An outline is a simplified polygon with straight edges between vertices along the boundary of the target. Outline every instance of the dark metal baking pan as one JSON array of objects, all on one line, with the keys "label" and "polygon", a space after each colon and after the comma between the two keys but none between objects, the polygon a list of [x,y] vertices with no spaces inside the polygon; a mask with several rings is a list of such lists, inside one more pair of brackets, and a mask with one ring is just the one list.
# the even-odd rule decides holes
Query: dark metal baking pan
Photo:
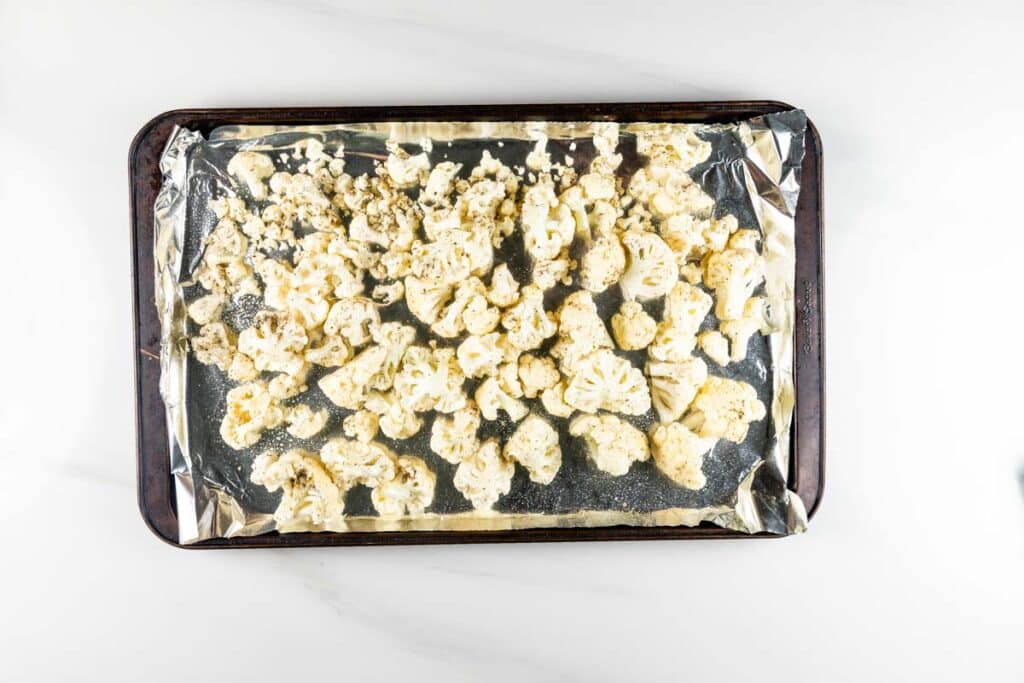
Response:
[{"label": "dark metal baking pan", "polygon": [[[143,520],[159,538],[177,546],[178,532],[164,406],[159,391],[160,328],[154,301],[154,264],[153,253],[154,203],[162,181],[158,161],[172,129],[179,125],[208,135],[215,127],[230,124],[262,124],[293,125],[383,121],[518,120],[593,120],[691,122],[730,122],[790,109],[790,105],[775,101],[384,107],[182,109],[165,112],[145,124],[131,143],[129,159],[136,401],[138,498]],[[796,213],[795,366],[796,401],[790,448],[789,488],[799,495],[812,518],[822,498],[824,479],[824,377],[822,247],[822,147],[817,129],[809,122],[802,172],[802,186]],[[748,538],[752,536],[705,523],[695,527],[649,527],[555,528],[490,531],[432,531],[263,534],[258,536],[210,540],[182,547],[195,548],[556,541],[727,538]]]}]

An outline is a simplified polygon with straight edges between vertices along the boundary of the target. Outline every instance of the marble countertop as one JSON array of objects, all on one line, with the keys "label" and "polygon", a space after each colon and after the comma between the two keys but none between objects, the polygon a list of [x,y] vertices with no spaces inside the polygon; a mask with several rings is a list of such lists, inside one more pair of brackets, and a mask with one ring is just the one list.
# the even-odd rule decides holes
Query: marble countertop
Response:
[{"label": "marble countertop", "polygon": [[[1024,679],[1024,441],[1019,432],[1023,373],[1014,358],[1023,330],[1018,295],[1024,236],[1017,207],[1024,91],[1019,87],[1024,11],[1018,3],[658,2],[346,3],[323,0],[119,3],[36,2],[0,1],[0,198],[6,254],[0,282],[6,309],[0,342],[5,365],[0,396],[0,679],[14,681],[302,680],[307,675],[386,681],[950,680],[1003,681]],[[734,99],[781,99],[807,109],[824,139],[828,339],[828,473],[825,500],[807,535],[775,541],[602,543],[208,552],[175,551],[149,534],[136,511],[126,163],[130,138],[154,114],[177,107]]]}]

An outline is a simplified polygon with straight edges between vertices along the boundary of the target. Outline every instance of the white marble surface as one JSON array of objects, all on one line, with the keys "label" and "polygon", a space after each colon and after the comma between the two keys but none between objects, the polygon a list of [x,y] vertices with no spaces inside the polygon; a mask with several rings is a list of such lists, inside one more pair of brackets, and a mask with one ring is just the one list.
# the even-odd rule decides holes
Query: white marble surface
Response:
[{"label": "white marble surface", "polygon": [[[59,681],[303,680],[305,674],[368,681],[653,681],[708,680],[833,681],[892,680],[1021,681],[1024,614],[1024,457],[1020,295],[1024,233],[1019,209],[1024,97],[1020,79],[1024,11],[1018,3],[704,2],[477,3],[375,2],[2,2],[0,6],[0,227],[3,231],[0,438],[0,680]],[[710,99],[776,97],[804,107],[822,131],[826,156],[829,460],[826,500],[808,535],[779,541],[335,549],[286,552],[183,552],[160,543],[143,527],[135,503],[126,157],[130,138],[148,118],[166,109],[190,106]]]}]

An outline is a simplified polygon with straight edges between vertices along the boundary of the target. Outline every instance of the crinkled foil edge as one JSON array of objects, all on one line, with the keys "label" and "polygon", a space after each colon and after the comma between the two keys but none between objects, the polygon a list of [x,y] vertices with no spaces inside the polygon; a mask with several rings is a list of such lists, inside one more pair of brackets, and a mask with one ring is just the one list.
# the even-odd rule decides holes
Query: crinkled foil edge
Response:
[{"label": "crinkled foil edge", "polygon": [[[772,434],[770,450],[739,485],[735,505],[691,509],[673,508],[647,513],[612,511],[585,511],[561,514],[427,514],[414,518],[348,517],[344,531],[465,531],[614,526],[695,526],[705,521],[744,533],[792,534],[804,531],[807,521],[802,500],[785,486],[794,400],[793,357],[795,250],[795,211],[800,185],[799,171],[806,125],[802,112],[793,111],[757,117],[738,124],[725,124],[708,128],[737,132],[746,154],[736,161],[763,235],[766,274],[765,289],[776,330],[768,336],[772,357]],[[179,543],[189,544],[208,539],[258,535],[276,529],[272,515],[248,510],[218,484],[203,477],[194,466],[188,439],[186,314],[181,279],[182,255],[186,226],[190,151],[205,140],[199,133],[176,126],[159,161],[163,182],[155,203],[154,255],[156,267],[156,305],[161,326],[161,394],[166,407],[170,460],[179,530]],[[286,129],[297,132],[322,132],[342,128],[387,136],[400,141],[414,141],[426,136],[443,139],[470,137],[534,138],[541,132],[552,138],[589,134],[591,123],[495,122],[428,122],[409,124],[383,123],[296,127],[264,126],[224,126],[212,132],[211,142],[256,138]],[[778,485],[778,493],[764,492],[755,484],[767,478]],[[653,124],[633,123],[622,125],[623,132],[635,132]]]}]

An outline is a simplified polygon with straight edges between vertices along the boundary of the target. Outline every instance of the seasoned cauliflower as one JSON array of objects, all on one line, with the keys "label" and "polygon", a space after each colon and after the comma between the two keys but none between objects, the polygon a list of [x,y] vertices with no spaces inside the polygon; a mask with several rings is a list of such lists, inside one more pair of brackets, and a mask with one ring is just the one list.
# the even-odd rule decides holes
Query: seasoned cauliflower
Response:
[{"label": "seasoned cauliflower", "polygon": [[226,396],[226,413],[221,423],[220,430],[221,437],[227,445],[236,450],[240,450],[256,444],[265,430],[276,428],[284,422],[285,414],[280,404],[269,392],[265,382],[251,382],[231,389]]},{"label": "seasoned cauliflower", "polygon": [[501,335],[496,332],[482,335],[469,335],[459,346],[456,353],[459,365],[466,376],[475,378],[497,374],[498,366],[503,360],[504,356],[503,350],[499,346]]},{"label": "seasoned cauliflower", "polygon": [[503,454],[506,458],[516,461],[526,469],[532,482],[545,485],[551,483],[561,466],[562,456],[557,433],[546,420],[536,415],[531,415],[522,421],[504,446]]},{"label": "seasoned cauliflower", "polygon": [[523,288],[518,302],[504,312],[501,322],[507,333],[507,338],[510,343],[525,352],[539,347],[544,340],[554,335],[558,328],[553,316],[544,310],[543,293],[537,286],[530,285]]},{"label": "seasoned cauliflower", "polygon": [[218,321],[205,324],[200,329],[200,333],[190,339],[191,346],[197,361],[203,364],[216,366],[224,372],[228,371],[236,355],[235,350],[235,335],[223,322]]},{"label": "seasoned cauliflower", "polygon": [[373,340],[380,347],[385,349],[384,359],[372,380],[371,384],[375,389],[384,390],[391,388],[399,365],[406,351],[416,338],[416,331],[413,327],[395,322],[389,322],[379,326],[373,333]]},{"label": "seasoned cauliflower", "polygon": [[464,407],[466,400],[462,387],[465,378],[456,359],[454,350],[449,348],[430,349],[422,346],[410,346],[403,356],[400,369],[394,379],[394,390],[403,406],[408,410],[420,412],[436,409],[441,412],[449,413]]},{"label": "seasoned cauliflower", "polygon": [[718,331],[711,330],[703,332],[697,336],[700,347],[711,360],[722,367],[726,366],[730,361],[729,340]]},{"label": "seasoned cauliflower", "polygon": [[686,410],[707,378],[707,367],[703,360],[692,356],[678,363],[652,361],[648,362],[646,367],[653,404],[661,422],[672,422],[678,420]]},{"label": "seasoned cauliflower", "polygon": [[650,443],[654,460],[659,470],[676,483],[690,490],[699,490],[705,486],[706,479],[702,469],[704,455],[714,446],[716,438],[702,438],[680,423],[674,422],[667,424],[657,424],[650,434]]},{"label": "seasoned cauliflower", "polygon": [[514,470],[514,464],[503,456],[497,440],[489,439],[461,460],[455,473],[453,481],[455,488],[479,511],[490,510],[499,498],[510,491]]},{"label": "seasoned cauliflower", "polygon": [[304,358],[307,362],[326,367],[339,367],[348,361],[351,357],[352,353],[345,340],[338,336],[325,336],[314,345],[310,345],[304,353]]},{"label": "seasoned cauliflower", "polygon": [[376,437],[379,425],[379,420],[377,415],[370,411],[366,410],[358,410],[345,418],[343,421],[343,430],[346,436],[357,439],[362,442],[369,442]]},{"label": "seasoned cauliflower", "polygon": [[249,151],[239,151],[228,162],[227,170],[229,174],[244,182],[253,198],[257,201],[267,199],[267,187],[264,181],[276,172],[272,159],[265,154]]},{"label": "seasoned cauliflower", "polygon": [[297,404],[287,409],[285,416],[285,420],[287,424],[286,431],[295,438],[308,439],[319,433],[325,426],[329,417],[328,411],[324,409],[315,410],[304,404]]},{"label": "seasoned cauliflower", "polygon": [[214,293],[203,296],[188,305],[187,310],[189,317],[198,324],[202,326],[220,319],[225,300],[221,294]]},{"label": "seasoned cauliflower", "polygon": [[393,479],[396,472],[396,457],[388,448],[378,443],[336,437],[326,442],[320,449],[320,459],[338,482],[346,489],[360,484],[372,487]]},{"label": "seasoned cauliflower", "polygon": [[374,301],[383,306],[388,306],[400,300],[404,297],[405,290],[403,282],[399,281],[377,284],[372,291],[371,295]]},{"label": "seasoned cauliflower", "polygon": [[763,259],[755,250],[730,247],[721,252],[711,254],[706,260],[704,281],[707,286],[715,290],[716,301],[715,312],[720,321],[735,320],[742,317],[744,306],[764,277]]},{"label": "seasoned cauliflower", "polygon": [[481,413],[486,420],[493,421],[497,419],[497,413],[500,409],[505,412],[513,422],[517,422],[527,415],[529,410],[524,404],[504,391],[495,377],[487,377],[477,388],[474,397]]},{"label": "seasoned cauliflower", "polygon": [[405,279],[404,284],[405,299],[410,312],[419,320],[425,324],[432,325],[439,319],[442,310],[450,298],[453,290],[452,286],[446,283],[436,284],[409,274]]},{"label": "seasoned cauliflower", "polygon": [[640,430],[624,420],[611,414],[604,413],[599,415],[579,415],[570,422],[569,431],[571,435],[582,438],[587,445],[589,457],[600,470],[619,477],[627,473],[633,462],[648,460],[650,455],[647,438]]},{"label": "seasoned cauliflower", "polygon": [[614,235],[600,238],[593,242],[583,256],[581,261],[580,276],[580,283],[585,289],[595,293],[602,292],[620,280],[625,270],[626,264],[626,255],[621,243]]},{"label": "seasoned cauliflower", "polygon": [[577,291],[568,296],[558,310],[558,340],[551,350],[551,355],[559,361],[562,372],[568,376],[575,374],[582,359],[596,350],[613,346],[612,340],[599,315],[591,293],[584,291]]},{"label": "seasoned cauliflower", "polygon": [[744,382],[713,376],[709,376],[690,406],[689,412],[682,421],[684,425],[702,437],[711,438],[723,438],[738,443],[744,441],[747,435],[749,424],[764,418],[766,414],[765,406],[757,397],[756,392],[752,386]]},{"label": "seasoned cauliflower", "polygon": [[480,413],[475,404],[470,402],[463,408],[452,413],[451,417],[437,416],[431,428],[430,448],[449,463],[457,464],[478,448],[479,444],[476,434],[480,423]]},{"label": "seasoned cauliflower", "polygon": [[291,398],[309,389],[306,382],[310,366],[306,365],[293,374],[281,373],[272,378],[268,383],[268,392],[275,398],[279,400],[283,400]]},{"label": "seasoned cauliflower", "polygon": [[388,350],[382,346],[370,346],[335,371],[321,378],[318,382],[320,389],[331,402],[340,407],[355,410],[361,408],[366,398],[371,382],[381,370],[386,359]]},{"label": "seasoned cauliflower", "polygon": [[426,152],[415,155],[411,155],[403,149],[394,141],[387,141],[387,147],[389,154],[384,164],[384,166],[391,181],[396,188],[409,188],[419,184],[425,184],[428,179],[430,168],[429,158]]},{"label": "seasoned cauliflower", "polygon": [[628,253],[628,265],[619,282],[625,300],[645,300],[660,297],[669,292],[679,279],[678,267],[674,254],[665,242],[657,234],[633,230],[622,235],[621,241]]},{"label": "seasoned cauliflower", "polygon": [[500,314],[498,309],[490,306],[486,298],[486,289],[479,278],[471,277],[458,285],[453,299],[441,314],[439,320],[430,327],[433,333],[446,338],[458,337],[465,329],[474,334],[484,334],[493,330],[499,322]]},{"label": "seasoned cauliflower", "polygon": [[422,459],[412,456],[399,456],[396,461],[395,475],[391,480],[381,482],[372,490],[371,499],[374,507],[381,516],[421,515],[433,500],[436,476]]},{"label": "seasoned cauliflower", "polygon": [[542,392],[540,397],[544,408],[550,415],[557,417],[568,418],[574,411],[573,407],[564,402],[565,381],[559,381],[558,383]]},{"label": "seasoned cauliflower", "polygon": [[250,476],[252,482],[263,486],[270,492],[282,490],[282,498],[273,514],[278,531],[323,530],[340,531],[346,529],[343,517],[344,505],[344,492],[316,458],[314,454],[300,449],[292,449],[280,455],[274,452],[264,453],[255,459]]},{"label": "seasoned cauliflower", "polygon": [[409,438],[418,433],[422,426],[422,421],[414,411],[408,409],[403,405],[394,391],[381,392],[373,391],[366,397],[365,408],[378,416],[380,431],[390,438],[397,439]]},{"label": "seasoned cauliflower", "polygon": [[568,383],[563,396],[565,403],[577,409],[591,413],[603,410],[631,415],[642,415],[651,408],[651,398],[642,372],[630,364],[628,360],[619,357],[607,349],[600,349],[582,359],[575,374]]},{"label": "seasoned cauliflower", "polygon": [[373,333],[381,323],[377,307],[372,300],[362,297],[352,297],[338,301],[332,305],[323,325],[324,332],[329,335],[339,335],[353,348],[357,348],[369,342],[372,338]]},{"label": "seasoned cauliflower", "polygon": [[680,362],[689,357],[696,345],[696,335],[712,304],[712,298],[699,288],[684,282],[677,282],[665,299],[664,314],[662,322],[658,324],[654,340],[648,348],[649,355],[656,360],[675,362]]},{"label": "seasoned cauliflower", "polygon": [[259,374],[250,358],[244,354],[235,352],[227,372],[229,378],[236,382],[247,382],[256,379]]},{"label": "seasoned cauliflower", "polygon": [[506,264],[502,263],[494,268],[491,278],[491,284],[486,294],[488,301],[495,306],[501,308],[506,308],[516,303],[519,297],[519,283],[515,280]]},{"label": "seasoned cauliflower", "polygon": [[252,326],[242,331],[238,338],[238,349],[252,359],[257,370],[294,374],[305,365],[304,351],[309,340],[305,328],[286,312],[264,310],[256,314]]},{"label": "seasoned cauliflower", "polygon": [[749,340],[754,333],[759,331],[763,334],[770,332],[765,313],[765,300],[761,297],[751,297],[745,304],[740,318],[733,320],[725,320],[720,323],[719,330],[731,341],[731,361],[738,362],[744,360],[747,355]]},{"label": "seasoned cauliflower", "polygon": [[[523,354],[518,361],[518,377],[522,393],[526,398],[534,398],[544,391],[556,385],[560,379],[560,374],[551,358],[537,356],[530,354]],[[505,367],[514,367],[511,363]]]},{"label": "seasoned cauliflower", "polygon": [[542,174],[537,183],[526,191],[521,210],[521,220],[525,249],[535,260],[544,261],[555,259],[560,252],[571,244],[576,230],[576,223],[569,205],[560,201],[556,195],[553,181],[550,175]]},{"label": "seasoned cauliflower", "polygon": [[619,310],[611,319],[612,332],[616,342],[621,349],[628,350],[637,350],[645,348],[653,341],[657,326],[656,322],[645,311],[640,303],[633,301],[624,301]]}]

